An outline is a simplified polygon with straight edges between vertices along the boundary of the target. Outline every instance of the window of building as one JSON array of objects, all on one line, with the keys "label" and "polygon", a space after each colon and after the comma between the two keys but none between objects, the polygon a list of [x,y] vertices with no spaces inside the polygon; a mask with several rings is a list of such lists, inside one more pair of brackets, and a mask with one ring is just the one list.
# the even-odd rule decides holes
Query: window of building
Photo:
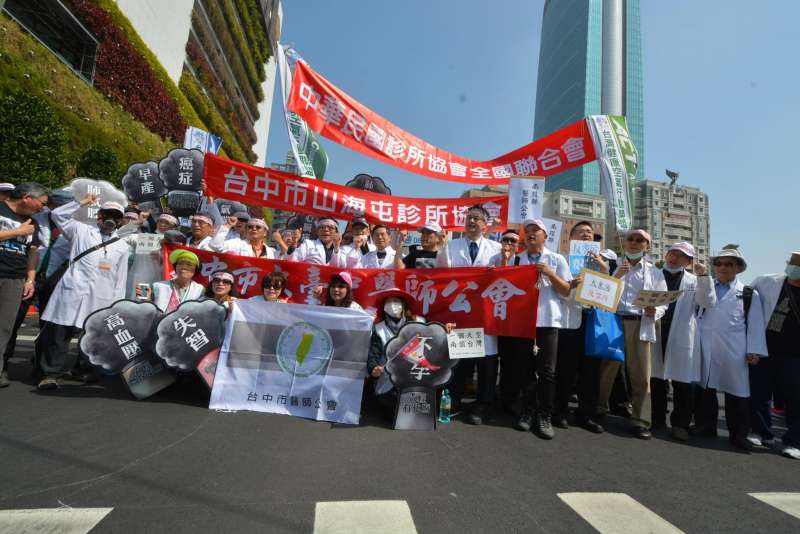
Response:
[{"label": "window of building", "polygon": [[59,0],[40,0],[33,2],[26,0],[7,0],[3,6],[6,12],[78,75],[91,84],[93,80],[98,42],[93,36]]}]

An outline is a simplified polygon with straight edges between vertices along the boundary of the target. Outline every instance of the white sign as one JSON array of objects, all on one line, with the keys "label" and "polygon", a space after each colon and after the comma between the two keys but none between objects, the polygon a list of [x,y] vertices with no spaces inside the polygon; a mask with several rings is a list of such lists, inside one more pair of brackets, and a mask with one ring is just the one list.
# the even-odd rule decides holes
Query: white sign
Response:
[{"label": "white sign", "polygon": [[485,357],[484,334],[483,328],[467,328],[463,329],[455,329],[447,335],[448,340],[449,356],[450,359],[475,358]]},{"label": "white sign", "polygon": [[222,143],[222,139],[214,135],[199,128],[189,126],[185,131],[184,148],[189,149],[198,149],[202,151],[214,154],[218,153]]},{"label": "white sign", "polygon": [[620,299],[623,285],[620,279],[589,270],[584,268],[579,274],[582,278],[582,283],[578,286],[576,294],[576,300],[583,304],[600,308],[615,313]]},{"label": "white sign", "polygon": [[513,224],[520,224],[529,219],[542,219],[545,187],[545,179],[537,177],[515,177],[510,179],[509,194],[508,223]]},{"label": "white sign", "polygon": [[677,300],[683,292],[683,290],[660,291],[650,290],[641,290],[634,301],[632,305],[643,307],[655,307],[667,305]]},{"label": "white sign", "polygon": [[586,241],[570,240],[570,250],[568,259],[570,270],[573,275],[577,275],[581,270],[587,266],[588,254],[592,252],[599,255],[600,249],[600,243],[591,241]]},{"label": "white sign", "polygon": [[545,243],[546,248],[555,252],[559,252],[563,222],[558,220],[546,218],[542,218],[542,222],[545,222],[547,233],[547,240]]},{"label": "white sign", "polygon": [[161,247],[161,242],[164,236],[157,234],[151,234],[145,233],[136,235],[136,254],[148,254],[160,251]]}]

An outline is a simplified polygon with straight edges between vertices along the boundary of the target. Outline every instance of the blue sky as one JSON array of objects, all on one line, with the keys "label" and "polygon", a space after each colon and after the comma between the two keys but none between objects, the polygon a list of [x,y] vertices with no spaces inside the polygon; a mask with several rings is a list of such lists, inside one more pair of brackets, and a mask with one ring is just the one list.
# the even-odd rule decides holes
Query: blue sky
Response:
[{"label": "blue sky", "polygon": [[[782,270],[790,251],[800,249],[798,232],[790,229],[790,214],[800,209],[800,167],[790,161],[797,152],[800,130],[798,52],[800,48],[800,1],[771,0],[756,4],[737,0],[669,1],[641,0],[644,79],[646,175],[662,181],[665,167],[680,171],[682,183],[703,188],[710,196],[712,249],[731,242],[740,244],[750,266],[744,278]],[[532,140],[536,80],[543,1],[411,0],[402,2],[341,0],[333,2],[293,1],[284,2],[283,44],[292,44],[310,65],[350,95],[404,129],[444,149],[475,159],[491,159]],[[325,178],[342,184],[360,172],[381,176],[397,195],[419,197],[455,197],[466,186],[413,175],[348,150],[322,138],[331,162]],[[282,162],[289,147],[277,94],[272,116],[267,161]]]}]

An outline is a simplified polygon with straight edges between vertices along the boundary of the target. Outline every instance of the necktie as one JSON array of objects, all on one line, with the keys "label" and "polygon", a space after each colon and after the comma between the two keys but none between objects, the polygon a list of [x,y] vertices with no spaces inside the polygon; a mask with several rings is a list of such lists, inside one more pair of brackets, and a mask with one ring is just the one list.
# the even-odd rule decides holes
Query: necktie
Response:
[{"label": "necktie", "polygon": [[384,251],[376,251],[376,254],[379,260],[380,258],[381,260],[385,258],[387,253]]},{"label": "necktie", "polygon": [[478,254],[478,245],[475,241],[470,241],[469,245],[469,249],[471,261],[473,264]]}]

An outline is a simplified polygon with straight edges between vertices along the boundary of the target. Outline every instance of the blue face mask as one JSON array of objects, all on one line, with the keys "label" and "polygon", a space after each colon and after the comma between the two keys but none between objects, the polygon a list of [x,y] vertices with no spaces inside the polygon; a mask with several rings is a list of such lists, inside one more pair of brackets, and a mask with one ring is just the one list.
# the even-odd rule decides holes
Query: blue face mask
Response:
[{"label": "blue face mask", "polygon": [[791,264],[788,264],[785,269],[785,273],[790,280],[800,280],[800,266],[795,265]]},{"label": "blue face mask", "polygon": [[665,264],[663,267],[664,270],[673,274],[678,273],[684,271],[684,267],[680,266],[676,267],[670,267],[669,265]]},{"label": "blue face mask", "polygon": [[644,255],[644,251],[642,251],[634,253],[630,252],[625,252],[625,256],[630,260],[637,260],[641,259]]}]

